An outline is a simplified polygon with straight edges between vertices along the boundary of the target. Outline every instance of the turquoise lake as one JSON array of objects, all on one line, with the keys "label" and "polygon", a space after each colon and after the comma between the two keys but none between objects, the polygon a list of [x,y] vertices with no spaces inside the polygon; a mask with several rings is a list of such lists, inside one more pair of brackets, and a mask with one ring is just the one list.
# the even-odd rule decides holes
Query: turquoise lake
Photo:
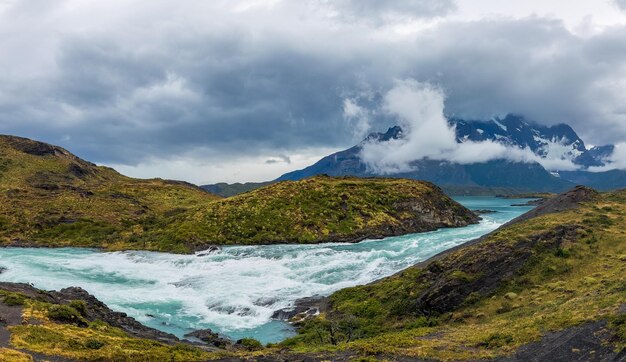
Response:
[{"label": "turquoise lake", "polygon": [[354,244],[286,245],[226,247],[209,254],[183,255],[149,252],[104,252],[88,249],[66,248],[54,249],[32,248],[0,248],[0,266],[8,269],[0,277],[1,281],[28,282],[39,288],[50,290],[76,286],[84,288],[115,310],[124,312],[149,326],[181,336],[192,330],[209,328],[234,339],[253,337],[264,343],[280,341],[292,335],[293,331],[288,324],[270,319],[273,311],[291,306],[299,298],[317,295],[327,295],[342,288],[368,283],[392,274],[445,250],[481,236],[532,208],[510,205],[524,203],[530,199],[509,200],[491,197],[456,197],[455,199],[470,209],[490,209],[498,212],[484,215],[480,224],[454,229],[444,229],[431,232],[364,241]]}]

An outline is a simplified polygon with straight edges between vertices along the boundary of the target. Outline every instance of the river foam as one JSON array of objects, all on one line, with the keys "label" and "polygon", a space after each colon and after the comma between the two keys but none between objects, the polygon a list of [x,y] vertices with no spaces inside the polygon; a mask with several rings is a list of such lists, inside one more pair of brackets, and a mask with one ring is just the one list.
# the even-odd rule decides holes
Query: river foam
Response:
[{"label": "river foam", "polygon": [[276,342],[292,334],[290,327],[279,321],[272,321],[270,317],[275,310],[291,306],[296,299],[316,295],[327,295],[342,288],[368,283],[394,273],[445,250],[485,234],[529,209],[525,207],[510,207],[511,201],[493,198],[458,198],[462,203],[473,209],[494,209],[498,213],[485,215],[481,224],[455,229],[447,229],[380,240],[368,240],[355,244],[285,245],[225,247],[216,251],[187,255],[147,252],[100,252],[92,250],[69,248],[56,249],[12,248],[0,249],[0,266],[8,268],[0,277],[1,281],[30,282],[42,289],[59,289],[70,286],[80,286],[93,294],[115,310],[123,311],[148,325],[181,336],[192,329],[210,328],[233,338],[253,337],[265,342]]}]

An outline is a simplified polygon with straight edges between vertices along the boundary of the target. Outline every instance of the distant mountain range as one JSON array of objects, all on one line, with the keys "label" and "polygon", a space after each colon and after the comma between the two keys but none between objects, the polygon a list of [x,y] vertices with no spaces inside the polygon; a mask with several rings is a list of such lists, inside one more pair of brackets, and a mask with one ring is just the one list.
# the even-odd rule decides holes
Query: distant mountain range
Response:
[{"label": "distant mountain range", "polygon": [[[546,191],[560,192],[579,184],[583,184],[602,190],[608,190],[626,187],[626,172],[619,170],[595,173],[586,170],[591,167],[605,165],[607,158],[613,153],[614,145],[587,148],[584,142],[570,126],[564,124],[548,127],[528,122],[521,116],[509,115],[503,118],[496,118],[486,121],[453,118],[448,121],[456,130],[457,143],[492,141],[521,149],[528,148],[540,158],[567,160],[580,167],[580,171],[563,171],[547,170],[540,164],[536,162],[527,163],[504,160],[496,160],[482,163],[462,164],[441,160],[420,159],[411,162],[412,170],[385,176],[424,180],[435,183],[451,194],[496,194]],[[348,149],[326,156],[311,166],[285,174],[273,181],[298,180],[322,174],[333,176],[353,175],[361,177],[382,176],[369,169],[360,156],[364,144],[368,142],[386,142],[404,137],[402,130],[399,126],[389,128],[386,133],[373,133],[360,143]],[[251,183],[231,187],[223,184],[202,186],[208,190],[220,194],[219,189],[241,192],[256,188],[257,184]]]}]

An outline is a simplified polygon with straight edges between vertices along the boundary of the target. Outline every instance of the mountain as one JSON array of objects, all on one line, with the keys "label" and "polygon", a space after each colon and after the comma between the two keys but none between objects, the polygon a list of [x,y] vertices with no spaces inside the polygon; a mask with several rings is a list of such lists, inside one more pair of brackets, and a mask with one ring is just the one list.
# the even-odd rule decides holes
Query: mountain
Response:
[{"label": "mountain", "polygon": [[[571,183],[553,175],[537,163],[527,163],[498,160],[482,163],[469,164],[465,165],[444,161],[422,159],[411,162],[414,171],[394,174],[390,176],[431,181],[447,191],[456,194],[475,193],[489,193],[493,194],[538,191],[553,191],[560,192],[573,186]],[[360,153],[364,143],[373,140],[383,142],[402,137],[402,129],[396,125],[384,133],[375,133],[370,135],[358,145],[323,158],[309,167],[282,175],[276,180],[296,180],[320,174],[325,174],[333,176],[346,175],[352,175],[362,177],[378,176],[369,170],[361,160]],[[461,132],[469,131],[469,123],[465,123],[466,127]],[[495,128],[502,129],[494,123]]]},{"label": "mountain", "polygon": [[105,248],[111,250],[138,249],[186,253],[220,244],[310,243],[332,241],[351,241],[432,230],[442,227],[464,226],[479,221],[474,214],[446,196],[434,185],[413,180],[336,178],[318,177],[296,182],[282,182],[224,200],[193,185],[182,182],[156,179],[142,180],[126,177],[109,168],[98,166],[77,157],[61,147],[14,136],[0,136],[0,245],[56,247],[65,246]]},{"label": "mountain", "polygon": [[[570,126],[564,124],[548,127],[529,122],[520,116],[509,115],[503,118],[497,118],[488,121],[453,119],[449,120],[450,125],[455,127],[457,142],[475,141],[473,142],[494,141],[509,146],[529,149],[538,156],[544,158],[568,160],[581,167],[582,171],[549,171],[537,163],[527,163],[499,160],[464,165],[450,162],[424,159],[411,162],[412,172],[398,173],[386,176],[426,180],[434,183],[443,188],[448,194],[494,194],[548,191],[553,192],[560,192],[577,184],[583,184],[605,190],[626,187],[626,178],[620,177],[624,171],[612,171],[600,173],[594,173],[583,170],[590,167],[605,165],[605,159],[612,154],[614,146],[610,145],[587,149],[584,142]],[[384,133],[373,133],[356,146],[325,157],[309,167],[282,175],[276,180],[295,180],[320,174],[337,175],[353,175],[363,177],[377,176],[361,161],[360,153],[364,143],[374,141],[383,142],[403,137],[402,129],[396,125]]]},{"label": "mountain", "polygon": [[584,142],[571,127],[565,124],[560,124],[550,127],[528,122],[524,117],[516,115],[507,115],[506,117],[485,121],[450,119],[450,124],[456,127],[457,142],[461,143],[468,140],[478,142],[489,140],[520,148],[528,148],[537,155],[544,158],[569,160],[578,165],[585,167],[600,166],[604,165],[603,158],[612,152],[612,146],[605,146],[588,150]]},{"label": "mountain", "polygon": [[319,353],[326,350],[325,360],[333,360],[348,355],[354,360],[373,353],[388,360],[424,360],[574,361],[622,361],[626,356],[626,301],[624,291],[624,262],[626,258],[626,243],[621,235],[626,227],[626,191],[601,194],[585,187],[578,188],[545,202],[538,208],[483,237],[452,249],[389,277],[370,284],[343,289],[318,302],[317,309],[323,311],[312,318],[299,319],[298,336],[281,343],[302,353]]}]

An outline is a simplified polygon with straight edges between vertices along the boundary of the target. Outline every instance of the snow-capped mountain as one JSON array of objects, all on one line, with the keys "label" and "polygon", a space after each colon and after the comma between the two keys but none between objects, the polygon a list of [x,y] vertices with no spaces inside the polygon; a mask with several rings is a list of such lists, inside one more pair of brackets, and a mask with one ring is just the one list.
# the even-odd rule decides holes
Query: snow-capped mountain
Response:
[{"label": "snow-capped mountain", "polygon": [[[590,178],[588,171],[564,172],[550,172],[536,162],[528,163],[497,160],[482,163],[460,164],[444,160],[421,159],[412,162],[413,170],[408,172],[383,175],[389,177],[403,177],[431,181],[453,193],[477,192],[476,188],[496,190],[535,191],[551,191],[560,192]],[[583,168],[594,166],[603,165],[603,160],[613,152],[613,146],[604,146],[587,149],[583,141],[570,126],[563,124],[549,127],[531,123],[520,116],[509,115],[505,117],[484,121],[453,119],[449,120],[450,124],[455,126],[457,142],[473,141],[477,142],[490,140],[510,146],[529,149],[537,155],[544,158],[569,160]],[[347,175],[366,177],[378,175],[367,167],[361,159],[361,150],[367,142],[383,142],[404,137],[403,131],[399,126],[389,128],[386,133],[372,133],[358,145],[325,157],[309,167],[282,175],[275,181],[288,180],[296,180],[321,174],[336,176]],[[616,181],[615,176],[600,174],[594,175],[591,184],[608,189],[626,186],[626,179]],[[613,177],[605,183],[607,176]]]},{"label": "snow-capped mountain", "polygon": [[474,141],[478,142],[490,140],[510,146],[522,148],[528,148],[540,157],[550,159],[568,160],[582,167],[600,166],[604,164],[603,159],[612,152],[613,146],[596,147],[591,150],[587,149],[584,142],[570,126],[563,124],[548,127],[528,122],[522,116],[508,115],[503,118],[497,118],[487,121],[452,119],[448,122],[456,127],[457,142]]}]

